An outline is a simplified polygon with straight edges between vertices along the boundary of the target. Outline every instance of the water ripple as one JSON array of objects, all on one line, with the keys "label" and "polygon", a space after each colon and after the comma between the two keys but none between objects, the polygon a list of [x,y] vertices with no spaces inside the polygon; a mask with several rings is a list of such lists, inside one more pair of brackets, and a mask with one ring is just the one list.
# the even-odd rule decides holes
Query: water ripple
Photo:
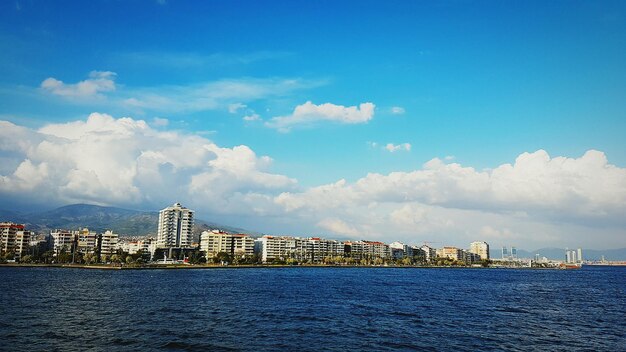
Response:
[{"label": "water ripple", "polygon": [[381,351],[404,350],[519,351],[536,350],[549,351],[622,350],[626,343],[623,319],[626,314],[626,268],[585,268],[574,272],[562,271],[430,269],[300,268],[277,269],[215,270],[93,271],[51,268],[19,269],[2,267],[0,271],[0,350],[73,351],[292,351],[337,351],[356,350]]}]

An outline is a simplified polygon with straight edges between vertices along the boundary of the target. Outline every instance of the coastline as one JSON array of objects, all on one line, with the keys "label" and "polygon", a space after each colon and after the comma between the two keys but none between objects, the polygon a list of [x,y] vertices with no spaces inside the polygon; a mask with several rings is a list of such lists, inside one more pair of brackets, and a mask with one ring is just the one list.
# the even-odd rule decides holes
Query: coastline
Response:
[{"label": "coastline", "polygon": [[505,267],[474,267],[452,266],[406,266],[344,265],[317,265],[313,264],[309,265],[267,265],[263,264],[255,265],[166,265],[132,266],[95,265],[73,264],[29,264],[8,263],[4,264],[0,264],[0,268],[5,268],[9,267],[16,268],[52,268],[75,269],[98,270],[174,270],[189,270],[232,269],[249,269],[260,268],[265,269],[304,268],[356,268],[395,269],[508,269],[541,270],[563,270],[558,268]]}]

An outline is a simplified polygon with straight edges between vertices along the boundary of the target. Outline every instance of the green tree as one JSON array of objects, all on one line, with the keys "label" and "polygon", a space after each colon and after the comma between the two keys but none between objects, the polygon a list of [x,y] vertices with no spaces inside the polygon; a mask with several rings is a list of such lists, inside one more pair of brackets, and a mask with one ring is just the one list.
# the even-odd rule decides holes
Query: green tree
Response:
[{"label": "green tree", "polygon": [[90,264],[92,264],[95,260],[95,255],[92,253],[86,253],[83,258],[84,262],[89,265]]},{"label": "green tree", "polygon": [[215,255],[214,260],[215,263],[225,263],[227,264],[231,262],[232,260],[232,258],[230,254],[225,252],[220,252]]},{"label": "green tree", "polygon": [[54,257],[54,251],[50,250],[49,250],[42,254],[42,258],[44,262],[44,263],[48,264],[51,263]]}]

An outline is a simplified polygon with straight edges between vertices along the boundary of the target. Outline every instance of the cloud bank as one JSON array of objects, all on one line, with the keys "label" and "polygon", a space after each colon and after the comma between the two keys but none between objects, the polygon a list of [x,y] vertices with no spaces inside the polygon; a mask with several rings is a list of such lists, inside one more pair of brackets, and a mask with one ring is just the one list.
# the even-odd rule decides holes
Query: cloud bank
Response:
[{"label": "cloud bank", "polygon": [[283,231],[291,229],[297,234],[314,234],[386,240],[438,240],[456,244],[484,238],[497,243],[516,241],[561,244],[575,238],[581,241],[610,240],[623,246],[626,208],[626,169],[611,165],[602,151],[590,150],[578,158],[552,157],[544,150],[521,153],[512,164],[503,164],[491,169],[480,170],[435,158],[411,172],[371,173],[353,182],[344,180],[305,189],[289,176],[271,172],[272,160],[269,156],[259,156],[248,146],[223,147],[197,134],[168,131],[163,120],[155,120],[156,129],[146,122],[127,117],[119,118],[93,112],[87,119],[43,126],[37,130],[0,120],[0,196],[4,199],[50,207],[80,202],[148,209],[158,209],[174,201],[180,201],[209,216],[244,216],[255,220],[259,230]]},{"label": "cloud bank", "polygon": [[292,188],[296,181],[285,176],[273,174],[266,171],[271,165],[272,159],[266,156],[259,157],[248,147],[243,145],[230,148],[223,148],[200,136],[168,131],[157,131],[142,120],[127,118],[116,119],[106,114],[93,113],[84,121],[77,121],[61,124],[50,124],[35,131],[4,121],[0,122],[0,135],[3,141],[0,151],[15,165],[14,170],[4,168],[0,177],[0,193],[4,196],[19,198],[28,198],[34,203],[47,203],[51,204],[81,202],[130,206],[146,206],[159,207],[179,198],[194,199],[210,201],[205,206],[212,211],[218,212],[237,208],[237,198],[252,192],[268,194]]}]

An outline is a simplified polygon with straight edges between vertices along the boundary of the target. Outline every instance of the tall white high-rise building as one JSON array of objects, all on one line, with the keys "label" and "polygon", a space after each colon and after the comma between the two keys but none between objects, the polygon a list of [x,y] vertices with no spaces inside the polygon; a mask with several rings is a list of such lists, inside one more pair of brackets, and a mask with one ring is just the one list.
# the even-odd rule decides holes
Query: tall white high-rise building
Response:
[{"label": "tall white high-rise building", "polygon": [[193,236],[192,231],[194,221],[193,219],[194,211],[184,207],[179,203],[175,203],[175,204],[160,211],[157,238],[157,248],[191,248]]},{"label": "tall white high-rise building", "polygon": [[469,252],[472,253],[479,255],[481,260],[489,260],[490,256],[489,255],[489,246],[486,242],[482,242],[479,241],[475,242],[471,242]]}]

